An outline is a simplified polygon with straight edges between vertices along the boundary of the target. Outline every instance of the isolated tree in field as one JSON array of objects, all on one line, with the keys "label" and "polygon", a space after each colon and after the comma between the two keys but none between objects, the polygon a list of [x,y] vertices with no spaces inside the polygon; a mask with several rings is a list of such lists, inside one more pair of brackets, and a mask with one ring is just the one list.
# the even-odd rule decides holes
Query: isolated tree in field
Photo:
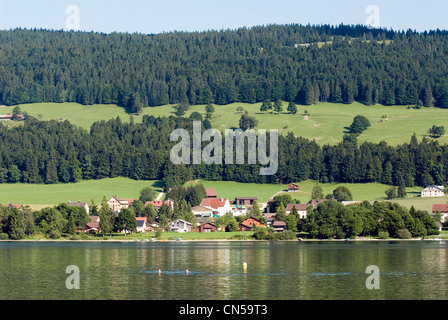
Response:
[{"label": "isolated tree in field", "polygon": [[349,128],[349,133],[359,134],[366,130],[367,128],[371,126],[371,124],[369,120],[364,116],[360,115],[357,115],[353,120],[353,121]]},{"label": "isolated tree in field", "polygon": [[389,200],[397,198],[397,188],[395,187],[392,187],[388,188],[385,192],[386,195]]},{"label": "isolated tree in field", "polygon": [[206,118],[209,119],[213,116],[212,115],[215,111],[215,110],[212,104],[210,103],[208,104],[207,104],[205,108],[206,114]]},{"label": "isolated tree in field", "polygon": [[260,111],[264,112],[268,111],[272,109],[272,102],[268,100],[265,100],[262,104],[260,108]]},{"label": "isolated tree in field", "polygon": [[239,126],[241,130],[245,131],[253,128],[257,126],[258,122],[254,117],[248,115],[247,110],[241,117],[239,121]]},{"label": "isolated tree in field", "polygon": [[274,104],[274,110],[279,114],[283,111],[282,102],[280,100],[276,100]]},{"label": "isolated tree in field", "polygon": [[154,201],[156,198],[157,194],[155,190],[151,187],[150,188],[149,186],[144,188],[140,191],[140,195],[139,200],[143,202],[144,203],[148,201]]},{"label": "isolated tree in field", "polygon": [[434,125],[433,126],[432,128],[428,130],[429,135],[432,137],[438,138],[444,135],[445,133],[445,131],[444,126],[440,126]]},{"label": "isolated tree in field", "polygon": [[341,187],[337,187],[333,192],[333,195],[336,200],[341,201],[352,201],[353,199],[352,193],[351,192],[348,188],[344,186],[339,186]]},{"label": "isolated tree in field", "polygon": [[296,114],[298,111],[297,105],[293,102],[291,102],[288,104],[287,111],[288,111],[292,114]]},{"label": "isolated tree in field", "polygon": [[202,122],[203,120],[202,116],[199,112],[195,111],[196,112],[192,112],[189,117],[189,118],[197,121],[201,121]]},{"label": "isolated tree in field", "polygon": [[184,104],[180,104],[178,105],[173,107],[176,111],[174,113],[176,116],[180,117],[184,115],[187,110],[187,109]]}]

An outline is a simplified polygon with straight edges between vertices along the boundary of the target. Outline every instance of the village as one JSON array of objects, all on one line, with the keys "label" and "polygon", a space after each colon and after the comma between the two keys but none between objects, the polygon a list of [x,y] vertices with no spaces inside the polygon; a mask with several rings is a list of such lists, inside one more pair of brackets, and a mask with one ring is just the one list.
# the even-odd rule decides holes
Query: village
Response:
[{"label": "village", "polygon": [[[236,197],[232,200],[219,197],[214,188],[205,188],[207,197],[203,199],[199,205],[191,208],[196,221],[187,221],[183,219],[169,220],[168,227],[164,228],[159,222],[157,215],[154,222],[150,223],[147,217],[139,217],[134,214],[138,226],[133,232],[142,233],[150,233],[158,230],[181,233],[195,232],[199,233],[208,232],[226,232],[226,226],[218,224],[219,218],[226,215],[230,215],[238,221],[237,231],[253,231],[257,228],[269,228],[275,233],[284,232],[288,229],[286,222],[279,219],[275,219],[277,212],[270,212],[270,204],[274,199],[270,199],[267,203],[258,205],[256,197],[252,196]],[[285,207],[286,216],[293,213],[301,219],[306,219],[309,209],[315,209],[322,203],[326,201],[337,201],[333,199],[313,199],[306,203],[288,203]],[[114,195],[107,200],[108,207],[117,215],[124,209],[130,208],[137,199],[127,199]],[[442,231],[442,225],[448,215],[448,203],[433,204],[431,215],[440,214],[439,231]],[[442,197],[446,194],[443,186],[431,185],[421,190],[421,197]],[[81,231],[94,234],[100,233],[100,219],[99,215],[89,215],[90,221]],[[174,209],[174,201],[170,199],[163,200],[145,201],[145,207],[152,205],[158,213],[163,204]],[[88,214],[90,214],[89,203],[80,201],[74,202],[69,201],[66,205],[84,208]],[[283,194],[291,194],[299,190],[299,185],[293,183],[288,185],[288,189],[283,191]],[[362,201],[342,201],[342,205],[346,206],[363,203]],[[262,215],[252,215],[254,204],[258,206]],[[11,204],[6,206],[19,208],[22,206]],[[130,233],[131,231],[124,229],[123,233]],[[445,197],[442,202],[446,202]]]}]

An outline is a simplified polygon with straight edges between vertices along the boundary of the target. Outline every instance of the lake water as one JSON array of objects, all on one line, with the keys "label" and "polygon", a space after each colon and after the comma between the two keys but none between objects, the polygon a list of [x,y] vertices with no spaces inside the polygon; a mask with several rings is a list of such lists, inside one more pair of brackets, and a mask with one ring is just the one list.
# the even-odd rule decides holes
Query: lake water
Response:
[{"label": "lake water", "polygon": [[[448,270],[447,241],[393,241],[335,242],[331,241],[295,242],[194,242],[180,241],[171,242],[0,242],[0,299],[52,299],[75,300],[79,299],[186,300],[252,300],[335,299],[339,300],[374,299],[384,300],[425,299],[448,299]],[[366,269],[370,264],[379,267],[379,289],[366,289]],[[66,273],[66,268],[71,265],[78,266],[80,289],[67,290],[66,279],[72,274]],[[243,267],[245,261],[248,267]]]}]

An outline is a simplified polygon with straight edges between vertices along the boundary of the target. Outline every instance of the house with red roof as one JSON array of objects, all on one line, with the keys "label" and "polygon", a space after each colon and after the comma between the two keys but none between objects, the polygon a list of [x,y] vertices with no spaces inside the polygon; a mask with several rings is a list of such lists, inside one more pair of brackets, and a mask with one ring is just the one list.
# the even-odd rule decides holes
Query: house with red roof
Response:
[{"label": "house with red roof", "polygon": [[215,189],[216,188],[205,188],[206,194],[208,199],[209,198],[217,198],[217,193]]},{"label": "house with red roof", "polygon": [[147,217],[136,217],[137,225],[136,231],[139,232],[147,232],[148,230],[148,226]]},{"label": "house with red roof", "polygon": [[249,231],[253,230],[254,227],[265,227],[265,226],[262,222],[262,221],[253,217],[250,217],[240,222],[239,226],[238,231]]},{"label": "house with red roof", "polygon": [[155,201],[148,201],[145,203],[145,207],[151,204],[155,207],[156,211],[159,211],[161,206],[164,204],[170,206],[172,210],[174,206],[174,202],[171,200],[161,201],[163,200],[157,200]]},{"label": "house with red roof", "polygon": [[220,198],[207,198],[202,200],[200,206],[203,207],[211,209],[217,212],[216,216],[221,216],[232,210],[230,203],[228,199]]},{"label": "house with red roof", "polygon": [[441,221],[444,222],[448,216],[448,204],[434,204],[432,210],[432,216],[433,216],[438,212],[440,212],[441,216]]}]

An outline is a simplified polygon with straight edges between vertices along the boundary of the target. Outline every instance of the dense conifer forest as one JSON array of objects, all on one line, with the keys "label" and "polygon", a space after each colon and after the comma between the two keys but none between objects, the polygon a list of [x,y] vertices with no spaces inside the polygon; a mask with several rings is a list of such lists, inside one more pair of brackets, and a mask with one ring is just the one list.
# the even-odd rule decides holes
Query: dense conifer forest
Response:
[{"label": "dense conifer forest", "polygon": [[[170,151],[177,142],[170,142],[170,135],[173,130],[185,127],[192,135],[193,119],[172,116],[160,118],[144,115],[142,123],[124,123],[119,118],[94,123],[89,131],[73,125],[66,121],[38,121],[29,116],[24,125],[12,127],[0,126],[0,183],[63,183],[102,178],[122,176],[134,179],[162,180],[165,188],[181,185],[185,182],[194,179],[217,180],[264,183],[287,183],[311,179],[323,182],[346,182],[353,183],[376,182],[400,186],[428,185],[445,183],[448,170],[448,147],[428,138],[418,141],[414,134],[408,143],[396,146],[390,146],[385,142],[375,143],[365,142],[359,145],[356,135],[347,134],[339,144],[319,146],[315,141],[300,137],[296,137],[291,133],[279,135],[278,148],[279,166],[275,175],[267,176],[259,175],[259,164],[249,165],[247,159],[247,147],[245,151],[245,165],[226,164],[224,151],[222,164],[173,165],[170,159]],[[202,142],[204,147],[211,142]]]},{"label": "dense conifer forest", "polygon": [[187,102],[191,104],[226,104],[234,102],[291,101],[311,105],[317,101],[350,103],[356,100],[366,104],[404,105],[421,103],[426,106],[448,107],[448,59],[448,33],[444,31],[430,31],[422,33],[381,29],[370,29],[364,26],[331,25],[309,26],[292,24],[200,32],[175,32],[152,35],[115,33],[110,34],[18,29],[0,32],[0,104],[9,105],[40,102],[76,102],[84,104],[117,104],[137,112],[143,107]]}]

